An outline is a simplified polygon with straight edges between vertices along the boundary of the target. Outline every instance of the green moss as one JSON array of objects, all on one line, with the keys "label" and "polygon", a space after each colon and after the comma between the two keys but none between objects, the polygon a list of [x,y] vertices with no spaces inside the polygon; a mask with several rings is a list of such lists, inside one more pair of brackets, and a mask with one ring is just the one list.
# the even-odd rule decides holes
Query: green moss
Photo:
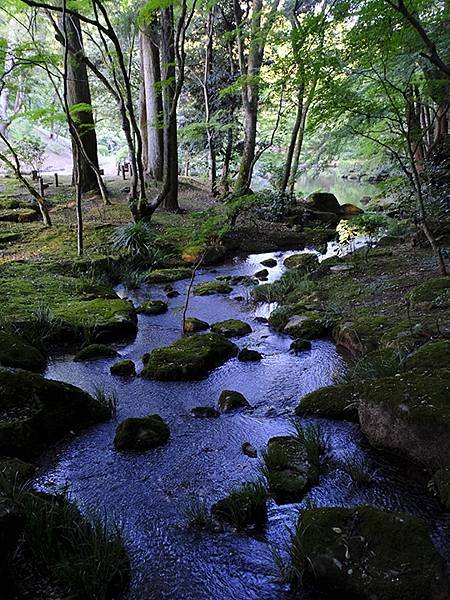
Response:
[{"label": "green moss", "polygon": [[382,316],[359,316],[353,320],[338,324],[333,331],[333,336],[338,346],[342,346],[355,356],[363,355],[377,348],[381,339],[386,332],[393,325],[392,320]]},{"label": "green moss", "polygon": [[393,513],[365,506],[354,508],[318,508],[305,510],[302,514],[294,541],[296,547],[291,555],[295,557],[296,571],[304,573],[306,580],[312,582],[328,595],[357,598],[380,598],[387,600],[435,598],[446,597],[447,585],[444,563],[434,547],[425,523],[416,517],[403,513]]},{"label": "green moss", "polygon": [[19,368],[39,372],[43,371],[46,367],[47,362],[46,359],[40,351],[26,342],[18,336],[8,334],[4,332],[0,331],[0,366],[6,367]]},{"label": "green moss", "polygon": [[111,374],[124,377],[128,377],[132,376],[136,374],[136,370],[134,362],[131,360],[123,360],[111,365],[110,370]]},{"label": "green moss", "polygon": [[231,292],[232,288],[227,282],[218,280],[214,280],[202,283],[195,286],[193,290],[194,294],[200,296],[216,294],[227,294]]},{"label": "green moss", "polygon": [[238,351],[237,346],[224,337],[216,333],[196,334],[178,340],[170,346],[153,350],[147,358],[142,376],[152,379],[167,380],[193,380],[202,378],[215,368],[226,362],[230,358],[237,355]]},{"label": "green moss", "polygon": [[320,315],[319,313],[314,312],[310,312],[302,315],[292,315],[284,327],[283,332],[295,338],[303,338],[309,340],[324,337],[329,333],[329,329],[328,325]]},{"label": "green moss", "polygon": [[211,330],[216,333],[220,334],[228,338],[233,337],[241,337],[250,334],[252,330],[250,325],[240,320],[234,319],[229,319],[224,321],[218,322],[211,325]]},{"label": "green moss", "polygon": [[434,492],[437,496],[446,509],[450,510],[450,467],[445,467],[438,470],[433,476],[430,482],[429,486]]},{"label": "green moss", "polygon": [[413,305],[425,302],[431,302],[436,301],[439,297],[447,292],[447,294],[450,287],[450,277],[446,276],[443,277],[433,278],[412,289],[408,295],[409,299]]},{"label": "green moss", "polygon": [[95,360],[105,358],[110,358],[118,356],[118,352],[109,346],[102,344],[90,344],[79,351],[74,357],[74,361]]},{"label": "green moss", "polygon": [[245,528],[249,526],[263,526],[267,521],[267,493],[264,485],[259,482],[247,483],[238,488],[232,490],[230,494],[213,505],[211,511],[218,518],[226,521],[238,528]]},{"label": "green moss", "polygon": [[117,450],[122,451],[143,451],[163,445],[167,442],[170,436],[170,429],[159,415],[149,415],[149,416],[137,418],[129,418],[124,421],[117,427],[114,440],[114,445]]},{"label": "green moss", "polygon": [[358,407],[354,397],[354,387],[351,385],[332,385],[315,391],[304,396],[301,400],[300,404],[296,409],[296,414],[300,416],[311,416],[335,419],[344,419],[352,421],[358,421]]},{"label": "green moss", "polygon": [[195,333],[206,330],[210,327],[208,323],[204,321],[194,317],[187,317],[184,322],[184,333],[190,334]]},{"label": "green moss", "polygon": [[450,340],[440,340],[429,342],[423,345],[410,356],[406,358],[404,365],[405,369],[420,372],[433,370],[441,368],[448,368],[450,365]]},{"label": "green moss", "polygon": [[149,315],[159,315],[167,312],[168,308],[167,303],[161,300],[149,300],[141,304],[137,310],[138,313]]},{"label": "green moss", "polygon": [[242,393],[236,391],[228,390],[223,390],[220,395],[218,403],[219,409],[223,412],[230,412],[242,408],[247,408],[250,406],[247,400]]},{"label": "green moss", "polygon": [[153,270],[147,272],[145,278],[146,282],[155,284],[158,283],[168,283],[173,282],[179,280],[190,278],[192,274],[192,270],[190,268],[178,267],[176,268],[168,268]]},{"label": "green moss", "polygon": [[288,257],[284,261],[284,266],[290,269],[295,268],[299,270],[302,270],[306,273],[313,270],[317,267],[319,263],[317,255],[313,253],[302,253],[300,254],[295,254]]}]

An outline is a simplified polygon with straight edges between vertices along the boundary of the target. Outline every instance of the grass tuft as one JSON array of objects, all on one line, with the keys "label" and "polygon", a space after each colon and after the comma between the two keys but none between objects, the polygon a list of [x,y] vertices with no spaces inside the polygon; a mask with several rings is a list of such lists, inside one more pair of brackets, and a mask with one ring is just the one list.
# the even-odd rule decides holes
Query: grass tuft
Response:
[{"label": "grass tuft", "polygon": [[104,387],[100,385],[96,385],[94,389],[93,396],[96,401],[103,406],[107,408],[111,418],[115,418],[117,413],[118,402],[118,398],[116,392],[114,391],[107,393]]}]

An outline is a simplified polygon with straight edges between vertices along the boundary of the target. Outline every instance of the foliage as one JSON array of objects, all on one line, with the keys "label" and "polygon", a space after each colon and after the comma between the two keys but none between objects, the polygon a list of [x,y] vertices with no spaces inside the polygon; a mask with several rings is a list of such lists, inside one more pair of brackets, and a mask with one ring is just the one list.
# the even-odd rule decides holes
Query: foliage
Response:
[{"label": "foliage", "polygon": [[95,385],[94,392],[93,396],[98,403],[107,408],[111,418],[115,418],[117,413],[118,399],[116,392],[107,393],[104,387],[100,385]]},{"label": "foliage", "polygon": [[154,249],[155,234],[151,226],[144,221],[139,221],[126,224],[115,229],[112,240],[112,244],[115,249],[129,254],[136,257],[146,257],[150,255]]}]

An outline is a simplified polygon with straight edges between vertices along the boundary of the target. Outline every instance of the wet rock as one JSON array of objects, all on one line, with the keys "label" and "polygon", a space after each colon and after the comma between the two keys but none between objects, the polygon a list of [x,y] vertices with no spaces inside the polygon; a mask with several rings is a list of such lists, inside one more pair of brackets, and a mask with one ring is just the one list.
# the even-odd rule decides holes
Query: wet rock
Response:
[{"label": "wet rock", "polygon": [[118,357],[118,352],[109,346],[102,344],[91,344],[84,347],[75,355],[73,360],[76,362],[106,358]]},{"label": "wet rock", "polygon": [[180,339],[169,346],[153,350],[146,361],[142,376],[150,379],[167,380],[193,380],[202,378],[215,368],[223,364],[238,353],[238,347],[223,336],[216,333],[194,334]]},{"label": "wet rock", "polygon": [[210,246],[206,248],[200,245],[190,246],[184,249],[182,253],[182,260],[190,264],[194,264],[201,260],[201,264],[204,266],[216,265],[224,260],[227,252],[225,247],[217,245]]},{"label": "wet rock", "polygon": [[247,483],[232,491],[229,495],[215,503],[211,508],[212,515],[221,520],[226,521],[238,528],[245,528],[251,526],[263,526],[267,521],[267,495],[264,486],[259,483]]},{"label": "wet rock", "polygon": [[440,501],[446,509],[450,510],[450,467],[445,467],[438,470],[433,476],[428,487],[433,490]]},{"label": "wet rock", "polygon": [[272,268],[276,266],[278,264],[276,259],[272,258],[268,258],[260,262],[260,264],[266,267]]},{"label": "wet rock", "polygon": [[109,418],[109,411],[84,391],[70,384],[45,379],[39,375],[22,370],[0,368],[0,455],[18,457],[26,460],[36,455],[48,446],[69,432]]},{"label": "wet rock", "polygon": [[352,204],[348,203],[340,205],[340,214],[345,218],[347,218],[355,216],[364,213],[364,210]]},{"label": "wet rock", "polygon": [[411,372],[366,383],[358,387],[357,393],[359,418],[362,430],[372,445],[399,453],[430,468],[437,468],[450,465],[450,370],[440,369],[428,374],[418,374]]},{"label": "wet rock", "polygon": [[216,333],[220,334],[228,338],[233,337],[242,337],[252,332],[252,329],[250,325],[240,320],[236,319],[229,319],[224,321],[218,322],[211,325],[211,330]]},{"label": "wet rock", "polygon": [[266,454],[264,458],[266,473],[270,492],[277,504],[285,504],[301,501],[306,493],[318,480],[319,474],[316,467],[309,462],[307,450],[299,438],[292,436],[277,436],[269,440]]},{"label": "wet rock", "polygon": [[286,268],[293,269],[297,269],[305,272],[313,271],[317,267],[319,263],[317,255],[313,253],[303,253],[292,255],[286,258],[283,263]]},{"label": "wet rock", "polygon": [[295,353],[299,353],[305,351],[311,350],[312,345],[310,341],[302,338],[297,338],[292,342],[289,349]]},{"label": "wet rock", "polygon": [[258,279],[267,279],[269,273],[267,269],[263,269],[258,271],[253,275]]},{"label": "wet rock", "polygon": [[212,407],[208,406],[198,406],[200,407],[195,407],[191,410],[191,414],[193,417],[200,418],[216,418],[220,416],[220,414],[217,410]]},{"label": "wet rock", "polygon": [[206,330],[210,327],[208,323],[204,321],[194,317],[186,317],[184,324],[184,333],[190,334],[191,333],[195,333]]},{"label": "wet rock", "polygon": [[167,312],[168,308],[167,303],[161,300],[148,300],[138,307],[137,312],[141,314],[152,315],[159,315]]},{"label": "wet rock", "polygon": [[47,360],[41,352],[21,338],[15,335],[11,335],[4,332],[0,331],[0,366],[6,367],[19,368],[37,372],[45,370],[47,364]]},{"label": "wet rock", "polygon": [[268,318],[262,316],[258,316],[253,319],[257,322],[264,323],[268,323]]},{"label": "wet rock", "polygon": [[169,268],[153,270],[147,271],[145,279],[147,283],[168,283],[179,280],[190,278],[192,274],[192,270],[190,268],[182,267],[175,268]]},{"label": "wet rock", "polygon": [[220,395],[218,403],[219,408],[221,412],[225,413],[233,411],[242,408],[249,408],[250,404],[244,396],[244,395],[239,392],[230,390],[223,390]]},{"label": "wet rock", "polygon": [[283,329],[284,333],[292,337],[310,339],[318,338],[326,336],[328,332],[328,328],[324,322],[317,313],[308,313],[303,315],[294,315],[290,317]]},{"label": "wet rock", "polygon": [[123,360],[116,363],[110,367],[110,373],[117,376],[126,377],[130,377],[136,375],[136,370],[134,362],[131,360]]},{"label": "wet rock", "polygon": [[244,454],[251,458],[257,458],[258,454],[256,448],[249,442],[244,442],[241,447]]},{"label": "wet rock", "polygon": [[382,337],[392,325],[391,321],[384,317],[375,316],[371,317],[360,317],[353,320],[341,323],[336,326],[333,331],[333,337],[337,345],[342,347],[349,351],[353,356],[361,356],[377,348]]},{"label": "wet rock", "polygon": [[239,352],[238,356],[238,360],[245,362],[254,361],[260,361],[262,358],[262,354],[258,351],[246,348],[244,348]]},{"label": "wet rock", "polygon": [[179,296],[180,294],[178,291],[173,288],[170,288],[166,290],[165,289],[167,298],[173,298]]},{"label": "wet rock", "polygon": [[340,215],[341,211],[340,205],[335,195],[331,193],[325,192],[316,192],[311,194],[306,198],[305,203],[311,208],[317,211],[327,212],[337,214],[335,215]]},{"label": "wet rock", "polygon": [[371,599],[396,600],[404,599],[417,600],[444,600],[448,598],[444,563],[433,545],[425,523],[419,519],[408,514],[389,512],[366,506],[352,508],[320,508],[306,509],[302,514],[295,539],[301,544],[301,555],[308,558],[303,563],[305,580],[330,597],[342,597],[363,600]]},{"label": "wet rock", "polygon": [[170,436],[170,431],[168,426],[159,415],[150,415],[145,417],[139,417],[129,418],[124,421],[117,427],[114,440],[114,445],[117,450],[122,451],[135,451],[140,452],[163,445],[167,442]]},{"label": "wet rock", "polygon": [[227,294],[232,291],[232,287],[225,281],[218,280],[214,280],[198,284],[199,285],[194,286],[193,291],[194,295],[202,296],[216,294]]},{"label": "wet rock", "polygon": [[421,346],[412,354],[405,359],[403,366],[405,370],[412,370],[416,372],[420,372],[431,371],[442,368],[446,368],[450,366],[450,340],[438,340],[436,341],[431,341]]},{"label": "wet rock", "polygon": [[321,388],[304,396],[295,411],[298,416],[310,416],[334,419],[341,419],[358,422],[358,402],[355,396],[355,390],[353,385],[334,385]]}]

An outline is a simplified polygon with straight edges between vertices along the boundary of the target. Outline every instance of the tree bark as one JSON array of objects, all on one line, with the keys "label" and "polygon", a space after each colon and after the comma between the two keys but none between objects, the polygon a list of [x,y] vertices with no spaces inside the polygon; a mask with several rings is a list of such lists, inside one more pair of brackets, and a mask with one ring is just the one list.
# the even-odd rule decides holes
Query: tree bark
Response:
[{"label": "tree bark", "polygon": [[304,86],[300,85],[298,90],[297,99],[297,108],[295,120],[286,157],[286,160],[282,179],[280,187],[280,192],[285,193],[291,177],[293,158],[294,160],[294,153],[297,145],[297,141],[302,123],[304,94]]}]

